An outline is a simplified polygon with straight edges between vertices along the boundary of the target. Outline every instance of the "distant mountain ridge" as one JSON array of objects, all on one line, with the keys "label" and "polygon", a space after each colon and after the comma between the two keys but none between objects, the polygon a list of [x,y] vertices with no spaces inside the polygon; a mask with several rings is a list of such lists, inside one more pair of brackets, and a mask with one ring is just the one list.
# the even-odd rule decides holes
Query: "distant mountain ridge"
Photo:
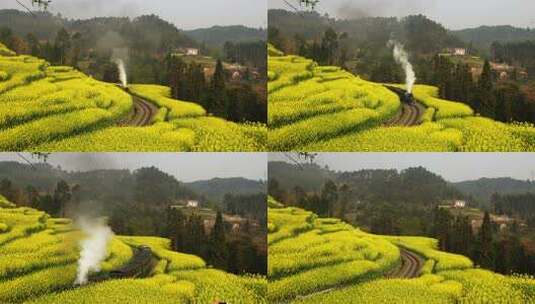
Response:
[{"label": "distant mountain ridge", "polygon": [[214,178],[209,180],[205,180],[183,183],[188,188],[198,193],[203,195],[207,198],[216,202],[221,202],[225,194],[229,193],[242,195],[262,193],[266,193],[267,189],[265,182],[238,177],[232,178]]},{"label": "distant mountain ridge", "polygon": [[513,42],[520,42],[528,40],[535,40],[535,28],[520,28],[507,25],[501,26],[482,26],[473,28],[451,31],[452,34],[467,43],[471,43],[476,47],[483,50],[488,50],[493,42],[496,41],[504,43]]},{"label": "distant mountain ridge", "polygon": [[267,30],[262,28],[252,28],[241,25],[234,25],[230,26],[214,26],[210,27],[184,31],[185,34],[200,43],[204,43],[213,47],[221,47],[226,41],[241,42],[265,41],[267,38]]},{"label": "distant mountain ridge", "polygon": [[493,193],[497,192],[501,194],[517,194],[529,192],[531,193],[535,193],[535,182],[515,179],[507,177],[501,178],[482,178],[474,180],[451,183],[453,186],[466,195],[470,195],[480,202],[484,206],[489,206],[491,197]]}]

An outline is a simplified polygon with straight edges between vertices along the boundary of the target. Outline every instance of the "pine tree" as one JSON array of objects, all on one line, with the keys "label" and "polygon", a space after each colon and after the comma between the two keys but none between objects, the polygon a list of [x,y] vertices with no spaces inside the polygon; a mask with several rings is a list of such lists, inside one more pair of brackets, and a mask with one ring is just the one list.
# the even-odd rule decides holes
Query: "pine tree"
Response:
[{"label": "pine tree", "polygon": [[227,265],[227,248],[224,223],[222,213],[218,210],[216,217],[215,223],[210,235],[210,248],[208,253],[209,261],[217,268],[224,269]]},{"label": "pine tree", "polygon": [[492,231],[492,225],[488,211],[486,211],[484,215],[482,225],[479,232],[479,238],[481,247],[480,251],[481,251],[480,261],[479,262],[481,266],[488,269],[492,268],[494,264],[493,259],[492,240],[493,242]]},{"label": "pine tree", "polygon": [[211,86],[213,98],[211,107],[208,110],[215,114],[215,115],[225,117],[226,96],[225,73],[222,62],[221,60],[217,60],[215,71],[212,79]]},{"label": "pine tree", "polygon": [[484,64],[482,73],[478,82],[478,89],[480,112],[483,116],[494,118],[496,113],[496,109],[495,100],[493,93],[492,75],[492,71],[488,60],[486,60]]}]

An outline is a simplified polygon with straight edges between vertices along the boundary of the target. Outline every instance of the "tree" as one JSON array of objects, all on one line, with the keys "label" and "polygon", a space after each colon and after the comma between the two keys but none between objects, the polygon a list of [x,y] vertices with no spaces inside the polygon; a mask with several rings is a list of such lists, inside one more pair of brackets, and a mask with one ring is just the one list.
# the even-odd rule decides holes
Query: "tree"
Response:
[{"label": "tree", "polygon": [[221,59],[218,59],[216,65],[214,74],[212,78],[211,86],[212,94],[212,102],[209,106],[208,110],[217,116],[225,117],[226,100],[225,79],[225,73]]},{"label": "tree", "polygon": [[484,116],[494,118],[496,109],[495,108],[495,102],[493,94],[492,73],[489,61],[487,59],[484,64],[482,73],[478,82],[478,98],[480,109],[480,113]]},{"label": "tree", "polygon": [[321,44],[322,55],[321,58],[320,63],[328,65],[332,65],[336,64],[336,56],[339,48],[338,37],[337,33],[331,28],[328,28],[325,32]]},{"label": "tree", "polygon": [[321,209],[322,212],[318,215],[328,216],[330,217],[334,216],[334,205],[338,199],[338,190],[336,184],[332,180],[328,180],[324,185],[321,192],[321,199],[323,202]]},{"label": "tree", "polygon": [[480,250],[480,258],[479,263],[482,267],[490,269],[492,268],[494,264],[492,252],[492,243],[493,239],[492,234],[492,225],[488,211],[486,211],[484,215],[482,225],[479,232]]},{"label": "tree", "polygon": [[55,58],[55,59],[58,64],[63,65],[67,63],[67,54],[71,47],[71,38],[69,34],[64,27],[58,31],[54,44]]},{"label": "tree", "polygon": [[210,246],[208,254],[209,260],[216,268],[224,269],[227,265],[227,247],[225,233],[225,229],[222,214],[220,211],[218,211],[216,217],[215,223],[210,235]]},{"label": "tree", "polygon": [[66,207],[67,203],[71,200],[72,195],[69,184],[63,180],[60,180],[57,184],[56,189],[55,189],[53,198],[56,204],[59,208],[59,214],[62,218],[66,216]]},{"label": "tree", "polygon": [[37,38],[34,34],[30,33],[29,32],[26,36],[26,41],[30,49],[30,54],[33,56],[37,57],[41,55],[41,50],[39,42]]}]

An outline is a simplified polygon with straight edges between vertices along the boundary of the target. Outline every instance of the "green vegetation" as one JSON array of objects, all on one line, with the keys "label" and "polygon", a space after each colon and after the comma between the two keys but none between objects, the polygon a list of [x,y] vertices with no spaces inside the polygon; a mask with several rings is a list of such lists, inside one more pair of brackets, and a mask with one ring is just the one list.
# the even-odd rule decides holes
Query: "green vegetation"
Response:
[{"label": "green vegetation", "polygon": [[[82,234],[73,228],[70,220],[50,218],[46,213],[23,207],[19,208],[12,205],[1,205],[0,210],[0,285],[0,303],[86,303],[90,302],[107,303],[191,303],[210,303],[217,300],[233,303],[265,303],[266,282],[264,277],[237,276],[222,271],[209,268],[202,259],[196,256],[170,251],[170,240],[153,237],[115,237],[109,245],[107,259],[101,264],[103,273],[119,268],[131,259],[133,247],[144,245],[150,246],[159,261],[151,276],[141,279],[126,279],[105,281],[78,288],[73,287],[79,254],[78,243]],[[6,200],[0,197],[0,203]]]},{"label": "green vegetation", "polygon": [[337,67],[321,67],[311,60],[296,56],[285,56],[270,45],[268,51],[269,81],[268,85],[269,99],[269,146],[271,150],[280,151],[296,150],[307,151],[535,151],[535,127],[530,124],[507,124],[474,115],[474,111],[468,105],[438,98],[438,88],[430,86],[416,85],[414,89],[415,98],[428,108],[422,118],[422,124],[414,127],[386,127],[382,125],[395,115],[400,109],[399,97],[381,85],[365,81]]},{"label": "green vegetation", "polygon": [[[159,108],[159,112],[154,118],[153,125],[146,127],[118,127],[117,122],[132,112],[133,104],[131,96],[114,85],[95,80],[69,67],[52,67],[45,61],[29,56],[17,56],[13,53],[0,51],[0,149],[7,151],[257,151],[266,150],[266,126],[262,124],[240,124],[209,116],[203,108],[197,104],[171,99],[169,88],[150,85],[132,85],[131,91],[153,103]],[[7,50],[1,43],[0,50]]]},{"label": "green vegetation", "polygon": [[[268,299],[275,303],[353,303],[358,302],[373,303],[532,303],[535,299],[535,281],[532,277],[506,276],[473,267],[472,262],[466,257],[437,250],[437,240],[423,237],[403,237],[372,235],[355,228],[336,219],[319,218],[313,213],[295,208],[286,208],[270,197],[268,210],[269,230],[268,240],[269,246],[269,284]],[[419,277],[412,279],[387,279],[383,277],[388,271],[398,266],[400,257],[399,246],[423,256],[426,260]]]}]

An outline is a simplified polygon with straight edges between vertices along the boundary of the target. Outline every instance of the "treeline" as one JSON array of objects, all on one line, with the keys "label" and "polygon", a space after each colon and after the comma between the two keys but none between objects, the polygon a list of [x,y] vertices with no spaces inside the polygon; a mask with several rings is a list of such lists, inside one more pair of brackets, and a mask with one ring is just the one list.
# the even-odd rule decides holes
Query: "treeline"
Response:
[{"label": "treeline", "polygon": [[224,68],[221,60],[217,60],[213,76],[208,80],[201,65],[194,62],[186,63],[179,57],[169,54],[165,60],[165,84],[171,87],[173,98],[177,99],[196,102],[203,106],[208,112],[220,117],[233,121],[240,122],[267,122],[267,98],[262,90],[258,91],[258,86],[263,87],[263,82],[261,81],[255,84],[250,69],[246,70],[242,78],[245,81],[238,83],[231,81],[232,75]]},{"label": "treeline", "polygon": [[468,65],[463,63],[453,64],[448,57],[437,55],[433,61],[433,72],[430,76],[429,83],[438,86],[440,90],[440,97],[450,100],[463,102],[471,106],[476,112],[486,117],[505,122],[517,121],[518,122],[535,122],[535,100],[529,95],[522,90],[521,86],[516,83],[514,77],[510,82],[498,81],[498,75],[492,70],[488,60],[485,61],[481,74],[475,82],[473,76]]},{"label": "treeline", "polygon": [[[260,245],[258,239],[262,239],[266,232],[254,226],[266,221],[266,194],[244,195],[228,195],[225,204],[213,202],[183,186],[176,178],[154,167],[141,168],[132,172],[125,170],[104,170],[66,173],[45,165],[37,165],[33,170],[19,164],[19,166],[5,166],[3,174],[15,169],[15,179],[3,178],[0,182],[0,195],[19,206],[25,206],[44,211],[55,217],[67,217],[75,219],[79,214],[101,216],[107,216],[112,229],[116,234],[127,235],[160,236],[174,238],[177,233],[183,233],[184,242],[178,247],[182,251],[202,255],[211,265],[237,273],[266,273],[265,265],[257,264],[265,260],[265,248]],[[224,226],[225,263],[214,253],[213,246],[220,248],[219,233],[215,246],[208,231],[204,232],[204,222],[194,215],[190,217],[182,214],[180,223],[169,223],[170,207],[191,199],[199,201],[201,207],[209,208],[218,205],[223,206],[220,211],[241,215],[247,224],[241,226],[238,234],[232,232],[232,228],[229,223],[219,224]],[[169,227],[181,227],[178,231]],[[261,217],[261,209],[265,217]],[[239,261],[231,260],[239,257]]]},{"label": "treeline", "polygon": [[260,74],[267,74],[267,63],[266,59],[267,55],[267,49],[265,41],[247,42],[236,42],[226,41],[223,46],[223,52],[225,60],[230,63],[237,63],[246,66],[252,66],[258,68]]},{"label": "treeline", "polygon": [[491,48],[491,54],[493,61],[503,63],[503,62],[507,63],[511,65],[519,65],[525,67],[530,78],[535,79],[535,40],[527,40],[522,42],[516,42],[504,43],[496,42],[492,43]]},{"label": "treeline", "polygon": [[439,248],[446,251],[461,254],[469,257],[480,267],[504,274],[510,274],[514,273],[535,275],[535,255],[529,252],[522,243],[518,224],[514,221],[509,227],[501,229],[496,223],[492,222],[489,213],[485,212],[481,225],[475,232],[467,216],[454,216],[446,209],[442,208],[438,208],[434,211],[431,235],[439,240]]},{"label": "treeline", "polygon": [[259,222],[260,226],[263,227],[267,224],[267,209],[263,208],[266,204],[266,193],[248,194],[236,194],[228,193],[224,195],[222,203],[223,209],[226,214],[234,215],[238,215],[244,217],[249,217],[254,219]]},{"label": "treeline", "polygon": [[218,211],[215,220],[215,222],[211,230],[207,231],[200,215],[194,213],[190,215],[184,214],[181,210],[174,208],[169,208],[167,212],[167,227],[164,235],[171,239],[173,250],[197,255],[202,257],[211,265],[217,268],[226,270],[233,273],[240,274],[246,273],[259,274],[267,274],[267,252],[253,243],[253,231],[248,221],[241,227],[239,233],[231,232],[232,227],[227,223],[223,219],[222,213]]},{"label": "treeline", "polygon": [[514,216],[526,220],[528,226],[535,226],[535,193],[513,194],[504,194],[494,193],[491,197],[491,204],[497,214],[505,214],[509,216]]},{"label": "treeline", "polygon": [[279,200],[314,212],[321,216],[328,216],[340,218],[378,234],[425,234],[428,230],[425,226],[432,208],[445,201],[464,198],[465,196],[450,186],[445,180],[423,168],[419,167],[400,171],[394,170],[364,170],[340,173],[334,180],[328,180],[319,188],[312,191],[305,191],[302,186],[297,185],[292,189],[284,189],[274,177],[269,180],[268,193]]}]

